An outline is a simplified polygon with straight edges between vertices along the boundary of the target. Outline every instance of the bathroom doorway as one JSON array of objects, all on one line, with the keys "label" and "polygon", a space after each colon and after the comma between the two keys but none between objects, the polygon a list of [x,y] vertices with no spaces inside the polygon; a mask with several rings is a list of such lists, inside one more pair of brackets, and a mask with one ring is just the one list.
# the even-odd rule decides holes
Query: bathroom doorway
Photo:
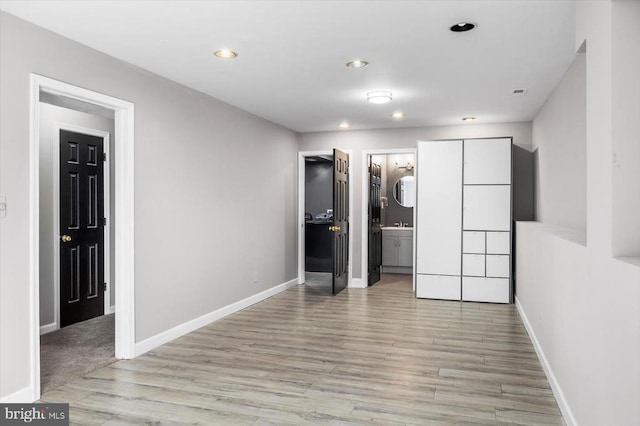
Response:
[{"label": "bathroom doorway", "polygon": [[415,149],[364,151],[363,156],[364,163],[363,172],[363,232],[362,236],[363,258],[363,277],[367,276],[367,285],[372,286],[379,282],[384,274],[394,274],[413,275],[414,253],[414,241],[413,226],[415,222],[415,196],[416,192],[415,181]]}]

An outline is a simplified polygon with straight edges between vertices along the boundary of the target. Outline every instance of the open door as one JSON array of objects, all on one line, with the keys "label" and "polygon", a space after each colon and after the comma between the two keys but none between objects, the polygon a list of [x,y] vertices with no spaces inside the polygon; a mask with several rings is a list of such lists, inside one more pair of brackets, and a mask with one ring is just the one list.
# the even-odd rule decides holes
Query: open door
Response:
[{"label": "open door", "polygon": [[99,316],[104,314],[104,245],[104,175],[103,138],[60,129],[60,230],[62,234],[60,238],[60,326],[63,327]]},{"label": "open door", "polygon": [[334,148],[333,193],[333,225],[329,228],[333,233],[333,267],[332,290],[334,295],[338,293],[346,287],[348,283],[348,262],[349,258],[348,247],[348,228],[349,224],[348,220],[349,216],[348,205],[349,196],[348,191],[349,186],[348,181],[349,159],[347,154]]},{"label": "open door", "polygon": [[371,286],[380,280],[382,257],[382,242],[381,219],[381,166],[373,162],[373,157],[369,156],[368,164],[369,178],[368,227],[368,286]]}]

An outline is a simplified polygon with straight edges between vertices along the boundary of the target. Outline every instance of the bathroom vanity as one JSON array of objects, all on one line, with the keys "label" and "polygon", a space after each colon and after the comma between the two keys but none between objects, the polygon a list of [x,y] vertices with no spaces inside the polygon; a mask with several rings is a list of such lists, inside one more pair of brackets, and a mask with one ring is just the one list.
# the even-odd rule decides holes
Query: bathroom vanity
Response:
[{"label": "bathroom vanity", "polygon": [[413,268],[413,228],[405,227],[382,227],[382,267],[384,273],[395,273],[412,274]]}]

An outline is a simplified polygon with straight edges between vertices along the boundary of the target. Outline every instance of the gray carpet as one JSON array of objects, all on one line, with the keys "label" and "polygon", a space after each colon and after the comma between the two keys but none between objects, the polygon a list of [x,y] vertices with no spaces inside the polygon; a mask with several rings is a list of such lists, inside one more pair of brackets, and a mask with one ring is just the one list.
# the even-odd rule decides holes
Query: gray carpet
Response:
[{"label": "gray carpet", "polygon": [[116,361],[115,357],[115,314],[110,314],[72,325],[41,336],[40,342],[41,358],[41,394],[53,389],[76,378]]}]

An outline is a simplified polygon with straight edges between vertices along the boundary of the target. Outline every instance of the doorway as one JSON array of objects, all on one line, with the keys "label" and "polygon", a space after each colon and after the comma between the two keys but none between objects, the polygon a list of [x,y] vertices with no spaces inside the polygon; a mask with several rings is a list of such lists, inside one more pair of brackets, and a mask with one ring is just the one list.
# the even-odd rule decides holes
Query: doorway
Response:
[{"label": "doorway", "polygon": [[323,294],[337,294],[351,283],[352,267],[349,258],[352,248],[351,230],[349,224],[352,199],[349,177],[349,153],[335,150],[327,151],[299,152],[299,198],[298,203],[299,219],[298,248],[299,282],[313,287]]},{"label": "doorway", "polygon": [[[363,255],[362,276],[367,278],[367,285],[371,286],[381,282],[389,282],[390,276],[384,279],[386,274],[413,275],[413,266],[415,262],[415,236],[413,231],[415,222],[415,178],[416,170],[415,165],[416,149],[384,149],[382,150],[368,150],[363,152],[363,166],[362,251]],[[415,284],[412,277],[413,286],[415,290]]]},{"label": "doorway", "polygon": [[40,372],[40,271],[41,263],[40,240],[41,235],[40,222],[40,198],[41,192],[40,171],[40,130],[41,100],[49,96],[59,97],[70,104],[81,105],[86,108],[107,110],[113,114],[115,125],[115,139],[118,145],[114,157],[114,212],[119,224],[113,235],[113,254],[112,258],[115,284],[115,303],[118,307],[115,317],[115,358],[134,358],[135,352],[135,329],[133,255],[133,237],[134,233],[133,212],[133,168],[134,138],[133,129],[134,107],[131,103],[34,74],[31,74],[31,83],[30,162],[30,253],[29,262],[32,273],[29,283],[31,297],[29,305],[31,336],[29,343],[30,377],[29,389],[32,401],[39,399],[41,393]]}]

